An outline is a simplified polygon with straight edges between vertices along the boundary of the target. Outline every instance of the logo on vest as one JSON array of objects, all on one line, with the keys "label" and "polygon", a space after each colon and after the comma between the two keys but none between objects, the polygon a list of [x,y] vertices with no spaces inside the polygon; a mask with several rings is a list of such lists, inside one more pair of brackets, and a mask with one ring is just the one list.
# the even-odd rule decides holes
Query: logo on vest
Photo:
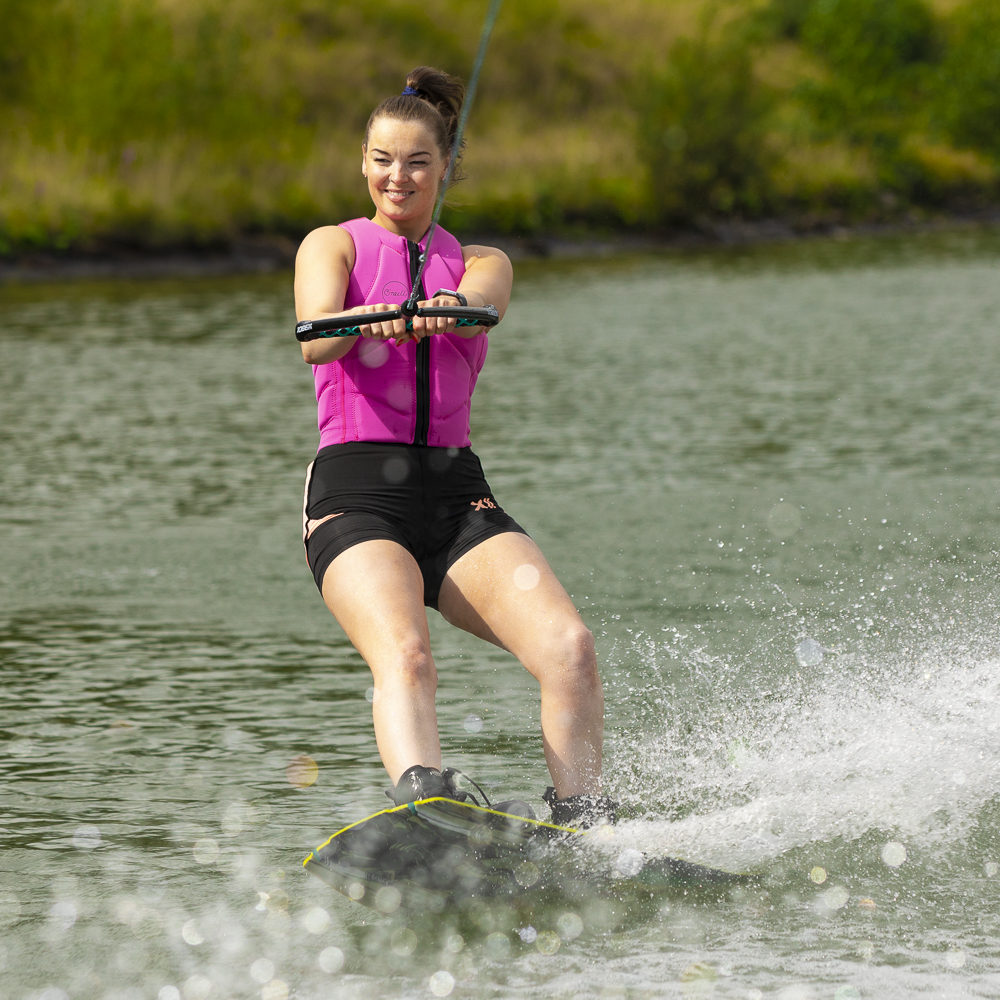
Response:
[{"label": "logo on vest", "polygon": [[383,286],[382,293],[382,299],[387,302],[393,300],[405,300],[408,296],[408,291],[403,283],[398,281],[389,281]]},{"label": "logo on vest", "polygon": [[485,509],[498,510],[500,509],[489,496],[478,501],[471,501],[470,504],[477,511],[481,511]]}]

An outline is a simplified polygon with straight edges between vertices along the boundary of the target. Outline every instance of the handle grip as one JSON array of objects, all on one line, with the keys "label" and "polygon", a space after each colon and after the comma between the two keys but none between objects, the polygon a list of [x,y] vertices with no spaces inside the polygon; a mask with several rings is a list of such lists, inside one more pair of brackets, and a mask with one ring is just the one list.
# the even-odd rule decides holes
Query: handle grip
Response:
[{"label": "handle grip", "polygon": [[[397,309],[370,314],[345,316],[297,322],[294,332],[298,341],[303,342],[324,338],[360,335],[360,326],[404,318],[402,310]],[[495,307],[491,305],[482,308],[457,306],[451,307],[425,307],[417,309],[416,316],[431,318],[436,317],[456,318],[458,327],[493,327],[499,323],[499,316]],[[412,330],[412,319],[407,317],[406,330]]]}]

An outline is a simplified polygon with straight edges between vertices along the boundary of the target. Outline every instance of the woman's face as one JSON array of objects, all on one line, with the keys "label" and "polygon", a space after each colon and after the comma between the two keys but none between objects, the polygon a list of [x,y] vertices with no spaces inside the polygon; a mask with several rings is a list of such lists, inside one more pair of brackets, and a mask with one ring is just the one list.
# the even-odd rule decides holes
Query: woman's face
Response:
[{"label": "woman's face", "polygon": [[425,215],[429,224],[439,187],[447,169],[447,160],[438,148],[430,130],[418,122],[379,118],[371,126],[367,146],[363,146],[363,172],[367,179],[370,194],[378,213],[395,223],[420,222]]}]

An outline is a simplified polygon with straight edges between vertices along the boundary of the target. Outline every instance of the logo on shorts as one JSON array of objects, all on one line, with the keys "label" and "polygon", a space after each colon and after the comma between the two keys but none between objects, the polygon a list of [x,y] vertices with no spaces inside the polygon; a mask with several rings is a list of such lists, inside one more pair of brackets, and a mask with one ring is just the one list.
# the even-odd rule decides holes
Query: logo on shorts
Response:
[{"label": "logo on shorts", "polygon": [[500,510],[491,497],[488,496],[478,501],[471,501],[470,504],[477,511],[481,511],[485,509]]},{"label": "logo on shorts", "polygon": [[404,284],[398,281],[389,281],[383,286],[382,293],[382,297],[384,301],[399,300],[405,300],[408,296],[408,292]]}]

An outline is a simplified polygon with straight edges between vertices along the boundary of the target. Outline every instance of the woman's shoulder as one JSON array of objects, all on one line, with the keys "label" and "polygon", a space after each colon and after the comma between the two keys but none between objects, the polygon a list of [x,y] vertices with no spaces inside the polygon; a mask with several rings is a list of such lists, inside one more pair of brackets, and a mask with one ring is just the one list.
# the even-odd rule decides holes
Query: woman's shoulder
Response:
[{"label": "woman's shoulder", "polygon": [[467,266],[477,259],[492,258],[505,263],[509,267],[510,261],[507,255],[501,250],[497,248],[481,245],[463,245],[460,249]]},{"label": "woman's shoulder", "polygon": [[343,260],[350,270],[354,265],[355,251],[353,238],[348,230],[339,225],[326,225],[313,230],[302,240],[298,250],[296,260],[298,264],[319,261]]}]

